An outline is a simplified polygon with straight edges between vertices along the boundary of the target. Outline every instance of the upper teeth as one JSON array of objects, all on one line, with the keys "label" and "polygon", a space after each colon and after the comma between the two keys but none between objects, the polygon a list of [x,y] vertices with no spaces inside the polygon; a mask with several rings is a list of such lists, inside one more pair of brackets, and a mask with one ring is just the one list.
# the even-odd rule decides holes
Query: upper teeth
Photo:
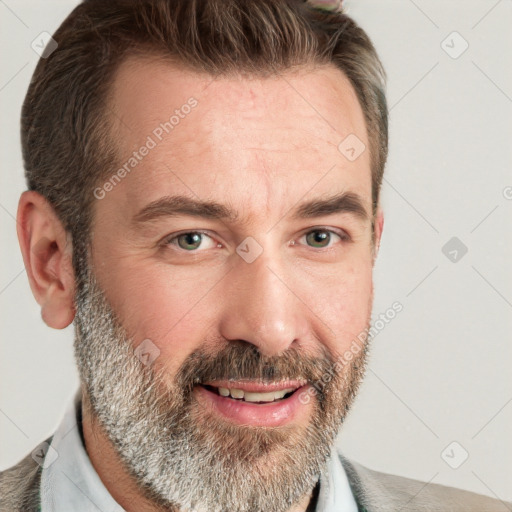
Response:
[{"label": "upper teeth", "polygon": [[286,394],[291,392],[295,390],[295,388],[288,388],[281,390],[272,391],[263,393],[249,392],[239,389],[234,389],[219,387],[218,390],[220,395],[225,397],[230,396],[234,398],[243,399],[250,402],[271,402],[275,400],[283,398]]}]

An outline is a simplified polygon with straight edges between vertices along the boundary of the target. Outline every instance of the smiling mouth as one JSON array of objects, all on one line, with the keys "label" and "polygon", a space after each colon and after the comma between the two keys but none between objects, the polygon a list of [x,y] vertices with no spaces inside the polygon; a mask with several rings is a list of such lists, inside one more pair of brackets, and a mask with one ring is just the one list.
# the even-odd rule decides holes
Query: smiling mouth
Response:
[{"label": "smiling mouth", "polygon": [[229,388],[220,386],[218,387],[210,385],[203,385],[204,388],[222,397],[234,400],[259,404],[278,402],[288,398],[296,392],[299,386],[292,386],[287,388],[263,392],[253,392],[233,387]]},{"label": "smiling mouth", "polygon": [[197,400],[209,410],[233,423],[240,425],[249,425],[263,427],[278,427],[298,421],[305,421],[304,417],[311,414],[310,406],[301,403],[300,395],[307,387],[307,380],[285,380],[272,382],[257,380],[233,380],[228,379],[196,383]]}]

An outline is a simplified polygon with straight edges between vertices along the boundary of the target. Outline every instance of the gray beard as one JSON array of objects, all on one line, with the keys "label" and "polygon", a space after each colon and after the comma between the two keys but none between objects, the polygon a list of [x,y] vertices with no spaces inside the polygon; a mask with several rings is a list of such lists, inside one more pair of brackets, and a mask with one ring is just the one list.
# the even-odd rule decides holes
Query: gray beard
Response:
[{"label": "gray beard", "polygon": [[[320,358],[296,350],[289,350],[281,356],[265,357],[248,342],[219,339],[213,346],[225,347],[214,353],[201,349],[192,353],[185,361],[171,382],[164,365],[144,365],[133,352],[138,341],[130,338],[105,297],[88,266],[84,264],[77,278],[77,285],[74,350],[82,384],[88,398],[94,420],[99,425],[142,494],[164,512],[285,512],[310,492],[318,481],[340,428],[364,375],[368,344],[336,373],[332,371],[335,361],[325,350]],[[266,380],[303,377],[316,386],[311,419],[307,426],[287,425],[276,429],[229,423],[200,407],[193,394],[194,383],[225,378],[259,378]],[[325,374],[332,374],[331,380],[320,389],[319,383]]]}]

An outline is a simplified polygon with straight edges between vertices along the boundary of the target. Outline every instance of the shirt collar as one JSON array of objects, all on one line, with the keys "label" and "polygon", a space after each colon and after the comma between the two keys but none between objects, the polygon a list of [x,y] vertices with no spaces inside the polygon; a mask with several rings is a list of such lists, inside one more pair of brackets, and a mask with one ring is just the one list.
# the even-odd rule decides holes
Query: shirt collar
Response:
[{"label": "shirt collar", "polygon": [[358,507],[351,489],[347,475],[341,462],[337,448],[333,446],[328,460],[320,478],[320,488],[317,506],[314,512],[358,512]]},{"label": "shirt collar", "polygon": [[78,424],[79,418],[78,413],[81,413],[81,389],[79,388],[68,405],[63,419],[52,438],[50,446],[56,451],[57,457],[52,464],[43,469],[41,477],[41,512],[68,512],[72,510],[87,512],[123,512],[124,510],[113,498],[100,479],[91,462],[83,444]]},{"label": "shirt collar", "polygon": [[[79,388],[69,403],[61,423],[52,438],[51,443],[53,458],[57,455],[54,461],[43,469],[41,479],[41,512],[68,512],[73,509],[83,512],[124,512],[123,508],[115,501],[100,479],[89,458],[84,446],[81,435],[81,389]],[[333,447],[329,458],[321,474],[319,495],[315,512],[357,512],[358,510],[346,473],[341,462],[337,449]]]}]

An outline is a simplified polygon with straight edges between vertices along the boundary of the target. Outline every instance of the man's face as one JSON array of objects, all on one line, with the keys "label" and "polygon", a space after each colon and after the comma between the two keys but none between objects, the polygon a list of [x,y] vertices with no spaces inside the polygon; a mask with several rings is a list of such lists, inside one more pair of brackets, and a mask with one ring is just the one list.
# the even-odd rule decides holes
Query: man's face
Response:
[{"label": "man's face", "polygon": [[[126,164],[130,170],[96,192],[90,270],[78,279],[76,347],[80,370],[91,399],[93,411],[133,477],[147,488],[149,497],[164,507],[175,503],[198,510],[285,510],[313,487],[363,373],[365,349],[358,350],[350,362],[340,358],[368,328],[372,301],[371,182],[369,150],[350,160],[337,149],[340,142],[352,133],[368,147],[364,118],[352,86],[340,72],[330,66],[269,79],[213,78],[184,71],[162,62],[133,58],[122,65],[116,78],[110,106],[118,145],[119,164],[110,175]],[[192,201],[218,203],[234,215],[220,217],[218,208],[197,209],[195,214],[175,210],[186,201],[167,201],[178,195]],[[346,193],[344,208],[300,208],[304,204]],[[250,394],[269,390],[287,395],[269,404],[270,397]],[[148,357],[134,351],[142,341]]]}]

